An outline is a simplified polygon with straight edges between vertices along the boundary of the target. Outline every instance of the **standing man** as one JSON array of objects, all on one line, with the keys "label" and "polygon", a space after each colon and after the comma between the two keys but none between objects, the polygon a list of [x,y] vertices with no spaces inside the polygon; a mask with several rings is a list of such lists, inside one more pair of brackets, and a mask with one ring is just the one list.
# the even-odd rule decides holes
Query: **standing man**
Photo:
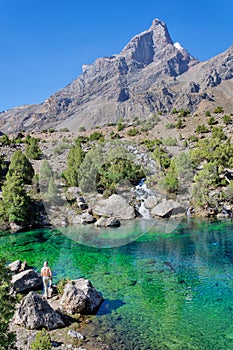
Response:
[{"label": "standing man", "polygon": [[52,272],[49,266],[47,260],[46,262],[45,260],[44,265],[41,270],[41,275],[43,280],[44,294],[44,295],[47,300],[48,296],[48,290],[49,286],[52,282]]}]

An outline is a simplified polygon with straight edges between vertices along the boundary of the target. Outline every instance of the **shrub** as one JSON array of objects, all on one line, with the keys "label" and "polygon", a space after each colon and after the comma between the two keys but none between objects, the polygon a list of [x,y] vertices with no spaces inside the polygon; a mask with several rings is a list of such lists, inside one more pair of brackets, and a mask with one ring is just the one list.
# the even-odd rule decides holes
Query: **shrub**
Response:
[{"label": "shrub", "polygon": [[227,125],[231,124],[232,120],[231,116],[229,115],[224,115],[223,117],[223,121],[225,125]]},{"label": "shrub", "polygon": [[160,147],[156,147],[153,152],[153,156],[159,163],[162,169],[166,169],[169,168],[171,161],[171,160],[168,154],[164,149]]},{"label": "shrub", "polygon": [[0,143],[2,146],[9,145],[10,145],[10,140],[8,136],[9,135],[2,135],[0,138]]},{"label": "shrub", "polygon": [[176,138],[168,137],[170,138],[163,139],[162,143],[164,144],[162,145],[169,146],[176,146],[177,144],[177,140]]},{"label": "shrub", "polygon": [[143,140],[142,143],[142,144],[146,146],[149,151],[152,152],[155,148],[156,144],[157,146],[162,144],[162,142],[161,141],[157,139],[151,140],[145,139],[147,140]]},{"label": "shrub", "polygon": [[58,292],[60,295],[63,294],[64,290],[66,284],[70,282],[70,279],[68,278],[64,278],[62,279],[58,282],[57,287]]},{"label": "shrub", "polygon": [[176,127],[175,124],[171,123],[167,123],[169,124],[166,124],[166,128],[169,129],[174,129]]},{"label": "shrub", "polygon": [[217,106],[214,111],[215,115],[216,114],[224,113],[223,107],[219,106]]},{"label": "shrub", "polygon": [[212,130],[212,136],[213,138],[217,138],[221,140],[226,140],[227,138],[227,137],[221,127],[213,127]]},{"label": "shrub", "polygon": [[179,112],[179,116],[181,117],[185,117],[189,115],[190,113],[190,111],[189,110],[181,109]]},{"label": "shrub", "polygon": [[62,154],[64,150],[69,149],[70,149],[71,146],[67,144],[63,143],[64,144],[60,144],[54,148],[53,152],[58,155]]},{"label": "shrub", "polygon": [[206,111],[205,114],[206,117],[210,117],[211,115],[210,111]]},{"label": "shrub", "polygon": [[138,129],[134,128],[133,128],[129,130],[128,129],[127,135],[130,136],[135,136],[140,133]]},{"label": "shrub", "polygon": [[80,126],[79,128],[79,132],[85,132],[86,130],[87,129],[83,126]]},{"label": "shrub", "polygon": [[39,160],[41,158],[42,154],[42,152],[38,144],[39,140],[34,138],[30,138],[27,143],[26,148],[26,152],[25,150],[26,156],[30,159]]},{"label": "shrub", "polygon": [[162,181],[162,183],[166,190],[172,193],[177,193],[179,186],[178,175],[176,167],[174,161],[171,161],[170,166],[167,170],[165,174],[164,178]]},{"label": "shrub", "polygon": [[52,350],[52,346],[51,339],[49,333],[47,333],[45,329],[40,330],[42,331],[37,332],[35,339],[31,344],[31,349],[34,350]]},{"label": "shrub", "polygon": [[117,131],[119,132],[125,129],[125,124],[121,123],[123,122],[118,122],[117,127]]},{"label": "shrub", "polygon": [[69,132],[70,130],[66,127],[64,128],[62,128],[58,131],[63,132]]},{"label": "shrub", "polygon": [[175,126],[176,126],[177,129],[181,129],[185,127],[185,125],[180,117],[179,119]]},{"label": "shrub", "polygon": [[14,333],[10,332],[8,326],[11,319],[13,315],[16,302],[15,298],[10,291],[10,287],[11,275],[8,268],[6,266],[6,262],[1,259],[0,262],[0,315],[1,319],[0,326],[0,349],[14,349],[13,344],[14,346],[15,338],[16,338]]},{"label": "shrub", "polygon": [[190,135],[188,139],[189,141],[193,142],[197,142],[198,141],[198,137],[194,135]]},{"label": "shrub", "polygon": [[179,113],[177,112],[179,111],[175,108],[173,108],[171,112],[173,114]]},{"label": "shrub", "polygon": [[203,124],[197,126],[195,131],[197,132],[195,133],[208,133],[209,131],[209,129]]},{"label": "shrub", "polygon": [[97,131],[93,132],[89,137],[90,142],[91,141],[104,140],[104,134],[103,136],[102,132]]},{"label": "shrub", "polygon": [[208,125],[213,125],[217,124],[217,122],[214,117],[215,116],[211,116],[208,121]]}]

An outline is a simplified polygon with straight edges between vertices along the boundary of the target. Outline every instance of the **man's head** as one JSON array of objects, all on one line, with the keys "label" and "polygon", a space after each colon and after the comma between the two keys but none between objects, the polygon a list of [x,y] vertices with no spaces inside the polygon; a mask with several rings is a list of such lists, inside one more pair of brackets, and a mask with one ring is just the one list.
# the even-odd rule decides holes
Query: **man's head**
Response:
[{"label": "man's head", "polygon": [[44,263],[44,267],[47,267],[48,266],[48,262],[46,260]]}]

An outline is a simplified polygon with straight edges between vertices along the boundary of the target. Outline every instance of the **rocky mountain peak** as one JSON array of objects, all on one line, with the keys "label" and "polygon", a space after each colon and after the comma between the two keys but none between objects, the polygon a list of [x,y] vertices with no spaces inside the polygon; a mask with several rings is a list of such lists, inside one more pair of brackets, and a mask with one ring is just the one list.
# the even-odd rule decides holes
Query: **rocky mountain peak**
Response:
[{"label": "rocky mountain peak", "polygon": [[225,52],[205,62],[200,62],[191,56],[178,42],[174,43],[164,22],[158,19],[154,19],[151,26],[140,34],[135,35],[119,54],[115,54],[109,57],[99,58],[92,64],[83,66],[83,73],[76,79],[64,88],[52,95],[45,101],[39,105],[18,107],[0,114],[0,129],[5,133],[15,132],[23,129],[28,130],[40,130],[44,128],[56,128],[67,127],[72,131],[81,127],[90,128],[117,122],[120,117],[129,120],[133,120],[135,116],[145,118],[158,111],[169,112],[175,107],[196,111],[200,105],[208,106],[213,103],[224,106],[227,100],[229,111],[232,104],[233,64],[232,46]]},{"label": "rocky mountain peak", "polygon": [[126,45],[120,54],[126,57],[127,60],[134,60],[143,64],[147,65],[153,62],[159,54],[165,48],[169,45],[173,45],[173,42],[169,34],[167,27],[165,23],[155,18],[152,23],[151,27],[147,30],[133,37],[130,42]]}]

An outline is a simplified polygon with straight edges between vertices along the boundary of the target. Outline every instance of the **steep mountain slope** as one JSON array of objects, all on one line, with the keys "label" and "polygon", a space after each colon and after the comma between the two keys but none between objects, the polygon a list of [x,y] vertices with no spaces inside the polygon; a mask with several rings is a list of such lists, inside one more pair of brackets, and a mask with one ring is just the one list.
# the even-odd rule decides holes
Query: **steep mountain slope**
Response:
[{"label": "steep mountain slope", "polygon": [[223,102],[223,106],[227,100],[228,108],[233,110],[233,104],[231,97],[233,70],[233,47],[229,48],[226,52],[204,63],[199,62],[177,43],[174,44],[169,34],[165,23],[155,18],[150,28],[132,39],[120,53],[112,56],[98,59],[91,65],[84,65],[82,74],[70,84],[50,97],[40,105],[22,106],[0,114],[0,129],[5,132],[11,132],[23,129],[32,130],[39,130],[50,127],[67,127],[76,131],[81,125],[89,128],[95,126],[102,126],[109,123],[115,123],[119,118],[132,119],[137,116],[146,117],[159,110],[169,112],[173,107],[182,108],[188,108],[192,111],[206,108],[211,104]]}]

